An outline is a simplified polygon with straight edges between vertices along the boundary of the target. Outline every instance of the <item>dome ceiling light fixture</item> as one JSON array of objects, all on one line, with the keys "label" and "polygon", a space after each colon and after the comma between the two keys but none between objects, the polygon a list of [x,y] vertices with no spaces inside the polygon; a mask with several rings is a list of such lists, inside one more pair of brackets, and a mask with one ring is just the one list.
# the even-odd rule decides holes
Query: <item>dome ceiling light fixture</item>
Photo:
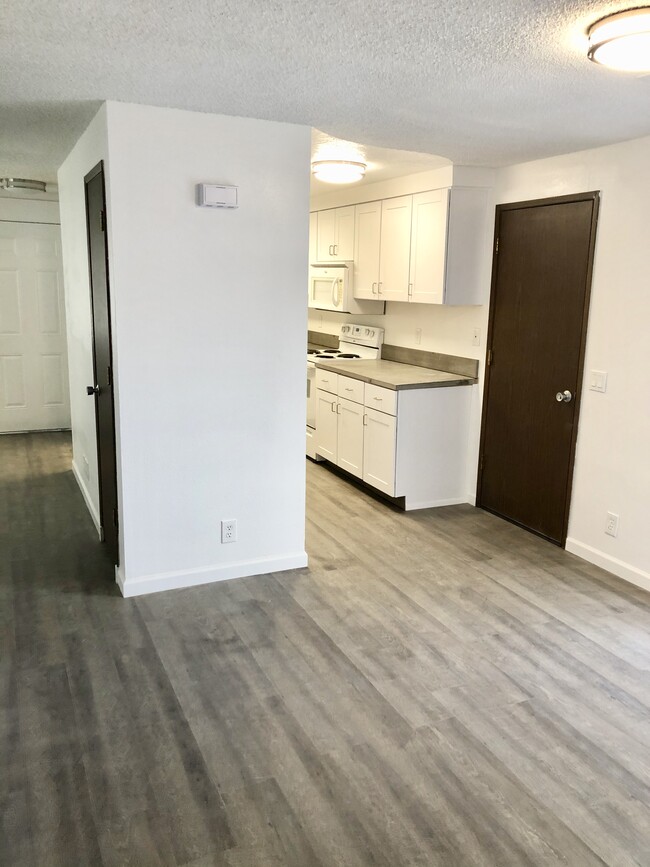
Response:
[{"label": "dome ceiling light fixture", "polygon": [[365,174],[367,166],[366,162],[334,159],[319,159],[312,162],[311,166],[312,172],[315,178],[326,183],[339,184],[353,183],[362,179]]},{"label": "dome ceiling light fixture", "polygon": [[588,58],[597,63],[615,70],[640,73],[650,72],[650,6],[625,10],[605,17],[595,22],[588,30],[589,47]]},{"label": "dome ceiling light fixture", "polygon": [[10,190],[13,189],[22,189],[42,192],[46,192],[47,183],[37,180],[18,178],[0,178],[0,189]]}]

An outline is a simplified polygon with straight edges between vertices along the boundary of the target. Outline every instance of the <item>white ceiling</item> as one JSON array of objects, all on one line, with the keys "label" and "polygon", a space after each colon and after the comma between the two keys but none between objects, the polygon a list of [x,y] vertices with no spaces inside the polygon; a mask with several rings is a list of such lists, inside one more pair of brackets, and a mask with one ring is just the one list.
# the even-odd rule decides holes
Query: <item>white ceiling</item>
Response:
[{"label": "white ceiling", "polygon": [[0,174],[53,179],[58,166],[104,98],[299,123],[326,130],[329,135],[374,146],[441,155],[457,163],[496,166],[650,134],[650,78],[612,73],[585,60],[586,27],[601,15],[635,5],[634,0],[487,0],[483,4],[464,0],[242,0],[32,0],[3,0],[3,24],[0,33]]},{"label": "white ceiling", "polygon": [[[449,160],[437,155],[384,148],[338,139],[314,128],[312,134],[312,159],[358,160],[366,163],[366,172],[362,180],[345,186],[354,186],[381,181],[438,168],[451,164]],[[336,187],[329,183],[319,181],[312,174],[310,191],[311,195],[332,192]]]}]

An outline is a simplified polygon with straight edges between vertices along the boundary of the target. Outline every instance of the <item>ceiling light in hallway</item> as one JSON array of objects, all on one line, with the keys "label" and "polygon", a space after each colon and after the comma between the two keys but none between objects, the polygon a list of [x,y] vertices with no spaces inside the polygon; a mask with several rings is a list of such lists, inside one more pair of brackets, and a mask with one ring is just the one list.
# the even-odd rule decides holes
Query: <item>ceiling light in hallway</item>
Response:
[{"label": "ceiling light in hallway", "polygon": [[0,189],[5,189],[9,190],[14,189],[23,189],[41,192],[46,192],[46,183],[38,180],[19,178],[0,178]]}]

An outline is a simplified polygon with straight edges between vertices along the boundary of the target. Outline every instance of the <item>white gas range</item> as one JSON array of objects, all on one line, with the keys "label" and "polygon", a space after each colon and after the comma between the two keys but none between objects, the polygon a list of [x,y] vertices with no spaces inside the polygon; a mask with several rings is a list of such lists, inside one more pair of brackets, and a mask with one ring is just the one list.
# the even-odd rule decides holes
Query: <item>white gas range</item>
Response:
[{"label": "white gas range", "polygon": [[315,445],[316,411],[315,365],[317,361],[336,358],[349,360],[358,359],[376,359],[380,357],[384,334],[384,329],[379,327],[347,323],[342,325],[339,334],[339,349],[321,348],[308,349],[307,358],[307,415],[306,438],[306,455],[315,460],[321,460],[316,456]]}]

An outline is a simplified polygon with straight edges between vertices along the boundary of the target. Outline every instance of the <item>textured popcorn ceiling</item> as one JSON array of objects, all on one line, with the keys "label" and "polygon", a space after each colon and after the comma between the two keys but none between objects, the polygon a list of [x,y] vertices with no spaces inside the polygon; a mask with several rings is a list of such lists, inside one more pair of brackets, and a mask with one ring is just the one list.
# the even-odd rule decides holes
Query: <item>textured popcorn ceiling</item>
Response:
[{"label": "textured popcorn ceiling", "polygon": [[612,73],[585,60],[585,30],[592,20],[635,3],[568,0],[490,0],[483,2],[422,0],[170,0],[3,0],[0,30],[0,176],[8,174],[54,178],[54,172],[103,99],[110,99],[293,122],[313,126],[333,136],[378,147],[437,154],[461,164],[500,165],[650,134],[650,78]]}]

